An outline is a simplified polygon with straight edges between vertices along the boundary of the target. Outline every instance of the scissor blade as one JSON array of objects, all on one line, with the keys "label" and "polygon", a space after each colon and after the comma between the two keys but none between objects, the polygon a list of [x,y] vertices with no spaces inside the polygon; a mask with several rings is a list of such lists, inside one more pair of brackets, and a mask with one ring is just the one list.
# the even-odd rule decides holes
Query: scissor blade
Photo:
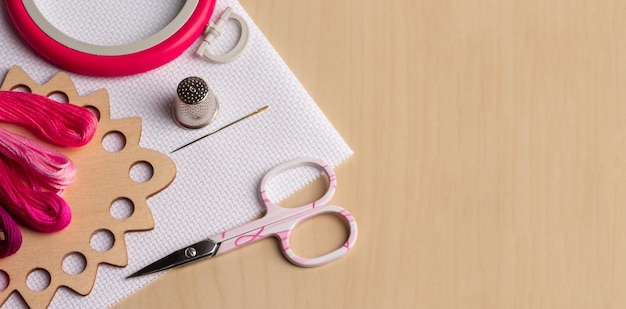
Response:
[{"label": "scissor blade", "polygon": [[212,257],[216,254],[219,244],[209,239],[207,239],[174,252],[128,276],[127,278],[130,278],[161,271],[186,264],[200,259]]}]

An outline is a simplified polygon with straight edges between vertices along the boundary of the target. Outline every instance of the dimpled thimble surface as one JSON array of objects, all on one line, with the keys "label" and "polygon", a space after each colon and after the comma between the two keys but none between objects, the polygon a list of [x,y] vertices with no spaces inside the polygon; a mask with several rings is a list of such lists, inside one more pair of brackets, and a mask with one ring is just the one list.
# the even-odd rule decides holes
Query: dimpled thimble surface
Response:
[{"label": "dimpled thimble surface", "polygon": [[187,77],[178,84],[177,91],[177,98],[172,107],[172,111],[175,122],[182,127],[194,129],[203,127],[209,124],[216,116],[219,108],[219,105],[215,96],[205,81],[198,77]]}]

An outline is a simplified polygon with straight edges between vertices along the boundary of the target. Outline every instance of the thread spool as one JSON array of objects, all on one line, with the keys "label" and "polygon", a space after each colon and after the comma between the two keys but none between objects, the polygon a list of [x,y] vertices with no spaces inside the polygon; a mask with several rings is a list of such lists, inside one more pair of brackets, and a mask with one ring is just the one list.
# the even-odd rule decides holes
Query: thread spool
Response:
[{"label": "thread spool", "polygon": [[204,127],[214,120],[219,110],[219,105],[217,99],[205,81],[201,78],[195,76],[186,78],[180,82],[177,88],[177,98],[172,107],[172,112],[174,120],[179,126],[190,129],[196,129]]}]

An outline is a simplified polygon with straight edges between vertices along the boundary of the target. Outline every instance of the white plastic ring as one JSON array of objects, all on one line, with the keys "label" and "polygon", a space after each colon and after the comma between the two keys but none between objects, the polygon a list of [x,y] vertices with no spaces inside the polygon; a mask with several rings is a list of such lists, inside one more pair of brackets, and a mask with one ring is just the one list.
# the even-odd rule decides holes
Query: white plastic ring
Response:
[{"label": "white plastic ring", "polygon": [[[246,46],[249,39],[249,29],[248,25],[242,16],[232,12],[232,10],[229,6],[221,15],[217,22],[213,23],[210,23],[206,31],[205,30],[206,35],[196,53],[202,57],[218,63],[224,63],[229,62],[237,58],[242,53]],[[238,42],[230,51],[220,55],[216,55],[209,52],[209,45],[212,43],[221,35],[221,31],[225,23],[228,19],[232,19],[236,21],[240,24],[241,32]]]}]

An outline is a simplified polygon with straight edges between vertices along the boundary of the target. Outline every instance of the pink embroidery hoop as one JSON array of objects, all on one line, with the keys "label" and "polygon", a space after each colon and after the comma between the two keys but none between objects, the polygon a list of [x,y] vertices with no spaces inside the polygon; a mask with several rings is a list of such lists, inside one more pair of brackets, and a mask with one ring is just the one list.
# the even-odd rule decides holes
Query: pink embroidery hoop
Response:
[{"label": "pink embroidery hoop", "polygon": [[140,41],[128,44],[115,46],[99,46],[79,41],[64,34],[47,21],[37,7],[33,0],[6,0],[5,3],[9,16],[17,31],[31,48],[46,60],[64,69],[85,75],[102,76],[121,76],[141,73],[154,69],[171,61],[183,53],[200,36],[207,25],[214,9],[216,0],[187,0],[180,12],[167,26],[155,34]]}]

